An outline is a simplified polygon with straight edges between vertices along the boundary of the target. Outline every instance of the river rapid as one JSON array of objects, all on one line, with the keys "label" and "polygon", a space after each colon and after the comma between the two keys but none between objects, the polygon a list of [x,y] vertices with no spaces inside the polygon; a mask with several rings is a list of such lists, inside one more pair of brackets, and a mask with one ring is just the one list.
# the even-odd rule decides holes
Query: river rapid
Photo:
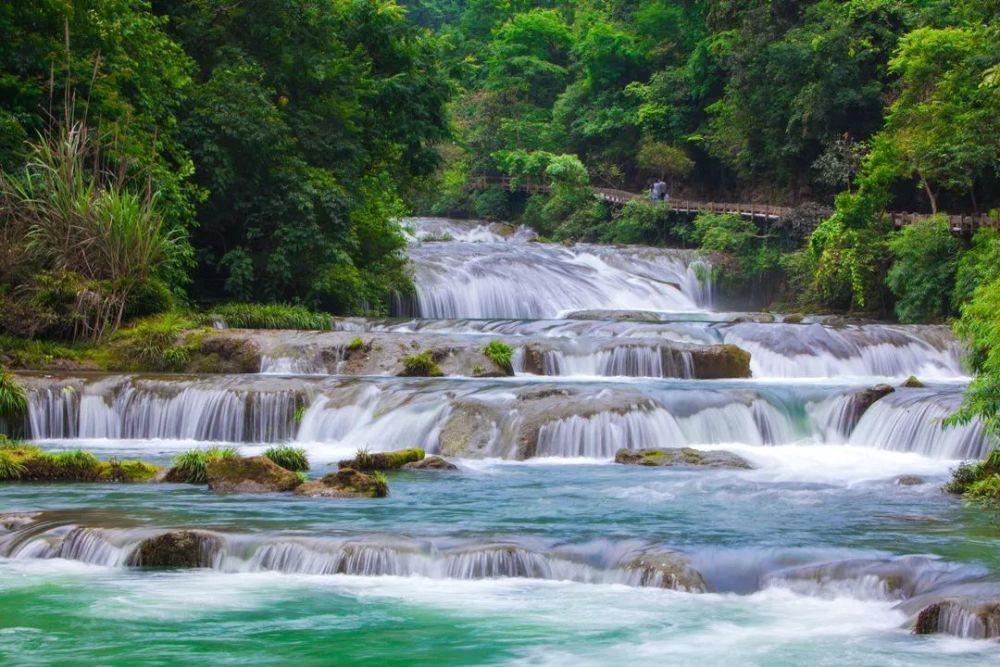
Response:
[{"label": "river rapid", "polygon": [[[265,352],[257,375],[22,374],[30,395],[29,435],[50,450],[88,449],[102,456],[137,457],[166,464],[179,452],[225,441],[253,455],[280,441],[306,448],[317,477],[361,446],[382,452],[416,445],[448,456],[460,471],[391,473],[391,496],[380,500],[320,500],[289,496],[217,496],[195,485],[5,484],[0,491],[0,664],[89,664],[466,664],[993,665],[1000,661],[1000,644],[976,638],[975,625],[960,615],[946,622],[956,635],[913,636],[913,615],[925,604],[950,596],[1000,599],[1000,534],[995,519],[940,492],[957,461],[983,455],[989,447],[978,425],[944,430],[939,421],[956,409],[967,382],[958,345],[947,329],[715,311],[707,263],[689,251],[538,243],[527,229],[433,219],[406,220],[418,292],[391,319],[339,319],[332,332],[248,332]],[[456,359],[496,338],[514,347],[514,377],[403,378],[350,366],[342,342],[354,336],[388,345],[445,346]],[[214,536],[207,568],[152,572],[131,566],[138,543],[171,529],[199,529]],[[733,452],[753,469],[661,468],[613,464],[619,448],[682,447]],[[732,344],[750,353],[750,378],[698,379],[698,350]],[[885,382],[896,390],[861,407],[858,392]],[[900,387],[913,374],[926,386]]]}]

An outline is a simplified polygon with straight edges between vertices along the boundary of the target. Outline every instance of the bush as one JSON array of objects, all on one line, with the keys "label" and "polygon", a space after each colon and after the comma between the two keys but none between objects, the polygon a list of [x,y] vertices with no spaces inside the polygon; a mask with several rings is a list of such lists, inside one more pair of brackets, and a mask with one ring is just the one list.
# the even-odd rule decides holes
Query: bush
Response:
[{"label": "bush", "polygon": [[403,361],[404,369],[399,375],[403,377],[440,377],[444,375],[440,368],[434,361],[430,353],[425,351],[414,355],[405,357]]},{"label": "bush", "polygon": [[988,283],[995,277],[997,268],[1000,264],[1000,232],[992,228],[984,227],[978,230],[973,237],[971,248],[961,256],[958,262],[954,288],[951,300],[953,309],[957,311],[961,306],[972,300],[976,287]]},{"label": "bush", "polygon": [[513,349],[508,345],[498,340],[493,340],[484,347],[483,352],[486,357],[505,372],[509,373],[513,373],[512,361],[513,353]]},{"label": "bush", "polygon": [[509,195],[507,191],[497,186],[492,186],[477,195],[474,202],[474,211],[477,218],[492,221],[509,220],[511,216],[508,200]]},{"label": "bush", "polygon": [[329,314],[313,312],[302,306],[283,304],[265,304],[233,303],[215,307],[208,313],[202,315],[198,320],[205,324],[213,324],[220,319],[227,327],[251,329],[289,329],[312,330],[329,330],[332,326],[332,318]]},{"label": "bush", "polygon": [[641,243],[650,244],[661,243],[666,239],[670,228],[670,210],[669,206],[642,198],[627,202],[614,217],[613,224],[609,226],[601,239],[606,242],[628,244],[637,244]]},{"label": "bush", "polygon": [[192,349],[181,342],[182,335],[186,330],[195,327],[194,322],[186,317],[175,313],[168,313],[140,321],[130,328],[116,333],[109,347],[108,367],[113,370],[159,372],[176,372],[184,369]]},{"label": "bush", "polygon": [[304,449],[287,446],[278,446],[267,449],[264,456],[279,466],[293,472],[301,472],[310,470],[310,465]]},{"label": "bush", "polygon": [[28,411],[28,402],[26,390],[12,373],[4,368],[0,367],[0,420],[16,421],[24,417]]},{"label": "bush", "polygon": [[917,221],[905,227],[890,239],[889,245],[894,261],[887,275],[886,283],[896,297],[895,312],[900,320],[906,322],[924,322],[940,320],[950,313],[949,305],[953,290],[959,246],[944,218],[936,217]]},{"label": "bush", "polygon": [[168,474],[168,480],[174,482],[184,482],[194,484],[202,484],[207,482],[206,470],[209,462],[219,460],[239,457],[236,448],[227,447],[225,448],[215,448],[190,450],[179,455],[174,460],[174,467]]}]

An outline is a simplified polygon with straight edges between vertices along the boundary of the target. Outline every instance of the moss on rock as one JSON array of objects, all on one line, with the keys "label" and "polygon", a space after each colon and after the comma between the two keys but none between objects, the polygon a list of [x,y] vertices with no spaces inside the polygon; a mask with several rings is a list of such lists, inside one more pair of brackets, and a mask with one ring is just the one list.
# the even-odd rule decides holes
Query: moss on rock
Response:
[{"label": "moss on rock", "polygon": [[204,568],[211,567],[215,553],[219,550],[220,542],[216,536],[204,532],[183,530],[168,533],[144,540],[137,548],[130,559],[132,565],[141,567],[158,568]]},{"label": "moss on rock", "polygon": [[79,450],[55,453],[44,452],[40,448],[13,441],[5,441],[0,447],[0,481],[51,482],[108,482],[137,483],[151,481],[160,470],[155,466],[138,460],[120,460],[101,461],[92,454]]},{"label": "moss on rock", "polygon": [[750,353],[732,344],[726,344],[706,347],[692,351],[692,358],[694,377],[698,379],[712,379],[747,378],[751,377],[750,363],[751,357]]},{"label": "moss on rock", "polygon": [[625,571],[631,573],[634,579],[632,583],[642,586],[663,588],[694,593],[702,593],[707,591],[708,587],[702,574],[694,568],[686,558],[678,554],[668,553],[648,554],[625,563],[622,567]]},{"label": "moss on rock", "polygon": [[403,369],[398,375],[401,377],[442,377],[444,374],[441,369],[432,357],[430,352],[425,351],[414,355],[408,356],[403,359]]},{"label": "moss on rock", "polygon": [[247,458],[237,457],[219,458],[208,462],[206,466],[206,477],[209,488],[217,493],[226,494],[234,493],[249,494],[271,493],[292,491],[303,483],[298,475],[279,466],[264,456]]},{"label": "moss on rock", "polygon": [[429,456],[419,461],[415,461],[404,464],[402,468],[408,470],[421,470],[444,471],[455,471],[459,469],[456,465],[439,456]]},{"label": "moss on rock", "polygon": [[372,453],[360,451],[354,459],[339,462],[338,467],[342,469],[352,469],[360,471],[393,470],[401,468],[407,464],[422,461],[425,457],[425,451],[421,448],[412,448],[396,451]]},{"label": "moss on rock", "polygon": [[654,467],[698,467],[748,469],[754,468],[748,461],[733,453],[723,450],[710,450],[704,451],[691,448],[667,448],[663,449],[643,449],[637,450],[621,449],[616,453],[615,462],[621,464],[638,465]]},{"label": "moss on rock", "polygon": [[925,388],[926,385],[917,378],[911,375],[907,379],[901,386],[907,388]]},{"label": "moss on rock", "polygon": [[305,482],[295,489],[295,495],[310,497],[335,498],[347,498],[352,497],[363,498],[377,498],[386,497],[389,492],[388,486],[385,481],[376,475],[370,475],[351,468],[342,468],[335,473],[331,473],[316,481]]}]

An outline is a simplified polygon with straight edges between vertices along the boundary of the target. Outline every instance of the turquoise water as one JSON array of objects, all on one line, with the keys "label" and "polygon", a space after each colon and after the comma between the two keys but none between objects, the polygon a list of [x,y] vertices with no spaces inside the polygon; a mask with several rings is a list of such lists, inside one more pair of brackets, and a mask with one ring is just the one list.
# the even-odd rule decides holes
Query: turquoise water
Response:
[{"label": "turquoise water", "polygon": [[[926,554],[939,557],[932,571],[962,579],[995,578],[1000,568],[997,524],[937,491],[949,464],[910,455],[842,447],[785,447],[752,458],[759,470],[690,472],[599,464],[466,462],[462,473],[396,473],[390,480],[393,492],[386,500],[324,503],[290,497],[216,497],[201,488],[185,486],[15,485],[0,488],[0,506],[9,511],[46,510],[52,525],[87,526],[120,533],[177,527],[208,529],[226,536],[248,556],[265,543],[305,542],[318,552],[345,543],[392,546],[401,552],[420,552],[429,562],[448,553],[502,543],[579,566],[592,581],[523,578],[456,579],[425,572],[398,577],[263,571],[238,558],[204,571],[153,572],[67,560],[0,559],[0,622],[4,635],[0,653],[6,664],[316,664],[369,662],[397,664],[608,664],[628,655],[630,662],[684,664],[995,664],[996,643],[911,636],[894,601],[844,581],[808,591],[780,578],[780,572],[806,564]],[[702,571],[713,593],[695,594],[609,582],[604,573],[623,554],[651,549],[682,552]],[[929,483],[916,486],[895,485],[897,471],[920,472]]]}]

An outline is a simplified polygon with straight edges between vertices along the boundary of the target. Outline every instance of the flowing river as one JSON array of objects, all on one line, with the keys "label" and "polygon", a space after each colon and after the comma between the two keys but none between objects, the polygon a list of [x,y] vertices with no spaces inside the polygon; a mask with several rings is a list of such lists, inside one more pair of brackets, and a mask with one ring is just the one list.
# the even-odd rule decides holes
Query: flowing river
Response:
[{"label": "flowing river", "polygon": [[[982,456],[989,447],[978,425],[944,430],[939,421],[956,409],[967,382],[957,344],[946,327],[857,324],[830,319],[714,312],[708,265],[689,251],[536,243],[530,232],[502,226],[417,218],[409,221],[417,294],[391,319],[343,319],[329,332],[239,332],[262,350],[260,373],[239,375],[21,374],[31,395],[27,433],[51,450],[84,448],[103,456],[138,457],[165,464],[178,452],[225,441],[252,455],[279,441],[306,448],[317,477],[361,446],[379,452],[417,445],[449,457],[461,471],[391,473],[391,496],[381,500],[322,500],[285,496],[215,496],[201,486],[2,484],[0,493],[0,664],[509,664],[996,665],[999,644],[977,638],[976,619],[957,613],[942,622],[954,633],[917,637],[910,632],[916,610],[943,597],[1000,599],[1000,537],[995,520],[939,490],[958,460]],[[130,566],[137,544],[151,536],[188,527],[214,535],[209,568],[152,572]],[[727,450],[747,460],[753,469],[663,468],[613,464],[619,448],[684,447]],[[399,378],[391,371],[401,350],[440,349],[445,378]],[[469,372],[483,344],[499,338],[515,349],[513,378]],[[749,378],[726,376],[710,364],[729,345],[750,352]],[[871,402],[858,395],[880,383],[895,389]],[[369,342],[363,361],[348,350],[355,336]],[[925,387],[901,387],[914,374]]]}]

